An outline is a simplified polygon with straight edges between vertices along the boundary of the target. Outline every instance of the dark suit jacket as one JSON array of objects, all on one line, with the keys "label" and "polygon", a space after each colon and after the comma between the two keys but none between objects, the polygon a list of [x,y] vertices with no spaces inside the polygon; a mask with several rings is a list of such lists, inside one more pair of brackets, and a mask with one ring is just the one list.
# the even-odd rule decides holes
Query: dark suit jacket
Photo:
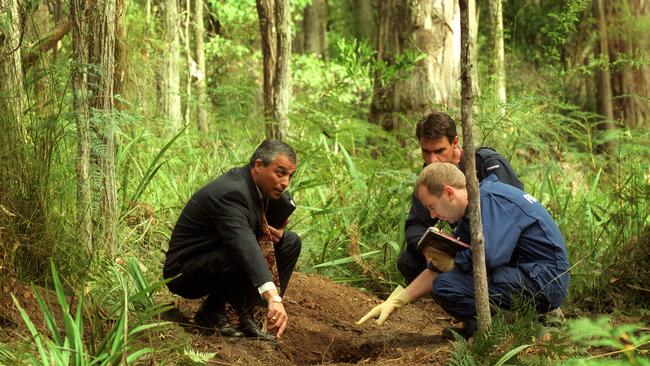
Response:
[{"label": "dark suit jacket", "polygon": [[223,251],[226,258],[235,261],[237,266],[248,276],[252,285],[256,287],[273,280],[257,240],[261,233],[261,208],[259,195],[250,173],[249,166],[232,169],[208,184],[194,194],[184,208],[173,230],[166,257],[165,273],[177,274],[184,263],[212,251]]}]

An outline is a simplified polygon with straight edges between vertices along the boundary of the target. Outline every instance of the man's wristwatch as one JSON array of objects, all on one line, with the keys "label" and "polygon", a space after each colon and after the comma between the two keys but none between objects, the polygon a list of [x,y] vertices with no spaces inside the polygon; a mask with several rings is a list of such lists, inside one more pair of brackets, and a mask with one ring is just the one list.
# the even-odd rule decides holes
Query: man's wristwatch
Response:
[{"label": "man's wristwatch", "polygon": [[280,295],[276,295],[274,296],[269,300],[269,304],[273,302],[282,303],[282,297],[278,296]]}]

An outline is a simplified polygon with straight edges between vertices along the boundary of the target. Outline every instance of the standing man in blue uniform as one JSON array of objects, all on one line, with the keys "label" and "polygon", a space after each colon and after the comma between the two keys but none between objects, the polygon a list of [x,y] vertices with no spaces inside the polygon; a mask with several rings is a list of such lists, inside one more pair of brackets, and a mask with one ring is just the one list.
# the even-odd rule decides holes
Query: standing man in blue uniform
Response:
[{"label": "standing man in blue uniform", "polygon": [[[569,283],[569,263],[565,243],[557,225],[545,208],[533,197],[521,190],[501,182],[494,176],[489,176],[480,183],[480,201],[490,302],[500,308],[513,310],[513,299],[518,297],[530,301],[541,315],[559,307],[567,295]],[[372,317],[379,317],[380,324],[396,309],[421,296],[432,294],[434,299],[447,313],[464,322],[464,327],[458,331],[467,339],[476,331],[472,254],[471,249],[458,252],[455,258],[442,256],[434,257],[425,270],[405,289],[396,293],[383,303],[377,306],[361,319],[361,323]],[[446,163],[428,165],[419,176],[416,186],[417,197],[429,212],[431,217],[458,224],[453,235],[471,244],[469,221],[467,214],[468,199],[465,176],[456,166]],[[445,273],[438,268],[452,268]]]},{"label": "standing man in blue uniform", "polygon": [[[435,162],[442,162],[456,164],[464,172],[463,161],[463,152],[459,145],[455,122],[449,115],[439,112],[432,112],[421,120],[416,127],[416,136],[420,145],[425,166]],[[414,192],[408,217],[405,224],[405,230],[406,244],[397,261],[398,269],[405,279],[407,285],[426,268],[426,257],[417,250],[417,243],[426,230],[437,223],[439,219],[430,217],[429,212],[416,197]],[[523,184],[518,178],[510,164],[505,158],[491,148],[483,147],[477,150],[475,155],[477,174],[479,181],[492,174],[496,175],[500,181],[523,190]]]}]

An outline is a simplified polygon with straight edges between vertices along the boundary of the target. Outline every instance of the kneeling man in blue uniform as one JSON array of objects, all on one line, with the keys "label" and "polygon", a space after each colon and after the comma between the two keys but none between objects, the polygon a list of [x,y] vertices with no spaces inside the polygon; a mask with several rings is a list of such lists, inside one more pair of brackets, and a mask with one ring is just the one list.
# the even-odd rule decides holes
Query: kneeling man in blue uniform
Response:
[{"label": "kneeling man in blue uniform", "polygon": [[[501,182],[493,175],[485,178],[480,185],[480,201],[490,302],[495,306],[503,309],[512,310],[516,298],[530,301],[540,315],[559,307],[567,295],[569,283],[569,263],[565,243],[557,225],[545,208],[532,196],[519,189]],[[384,302],[374,308],[360,320],[359,324],[378,316],[377,324],[381,325],[393,311],[422,296],[432,294],[435,301],[448,313],[465,324],[458,332],[467,339],[476,331],[472,251],[468,249],[458,252],[455,258],[443,255],[436,255],[421,274],[405,290],[397,290]],[[464,242],[471,243],[469,219],[467,215],[468,199],[465,176],[456,166],[446,163],[429,164],[421,173],[416,184],[417,197],[428,210],[432,218],[436,218],[457,224],[454,235]]]}]

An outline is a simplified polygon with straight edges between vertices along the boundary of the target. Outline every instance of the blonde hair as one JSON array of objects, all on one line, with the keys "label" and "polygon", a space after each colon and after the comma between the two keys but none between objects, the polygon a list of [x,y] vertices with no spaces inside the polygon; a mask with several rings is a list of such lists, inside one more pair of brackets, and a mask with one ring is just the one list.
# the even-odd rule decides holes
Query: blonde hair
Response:
[{"label": "blonde hair", "polygon": [[439,198],[445,186],[450,186],[461,189],[466,187],[466,177],[457,166],[447,163],[435,162],[437,163],[432,163],[423,169],[418,178],[416,184],[416,190],[421,185],[426,187],[429,193]]}]

